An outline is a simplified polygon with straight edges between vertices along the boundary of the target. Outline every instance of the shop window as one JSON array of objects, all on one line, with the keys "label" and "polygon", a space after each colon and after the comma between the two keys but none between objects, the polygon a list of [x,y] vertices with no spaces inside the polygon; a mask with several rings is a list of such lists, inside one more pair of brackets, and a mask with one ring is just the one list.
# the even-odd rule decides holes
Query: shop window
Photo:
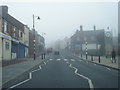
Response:
[{"label": "shop window", "polygon": [[23,33],[21,31],[20,37],[22,38],[23,37]]}]

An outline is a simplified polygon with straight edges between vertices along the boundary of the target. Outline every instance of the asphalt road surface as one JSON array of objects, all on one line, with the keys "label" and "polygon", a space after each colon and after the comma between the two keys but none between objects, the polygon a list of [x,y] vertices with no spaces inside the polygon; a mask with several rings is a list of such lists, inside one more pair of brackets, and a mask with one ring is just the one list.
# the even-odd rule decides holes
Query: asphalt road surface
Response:
[{"label": "asphalt road surface", "polygon": [[23,75],[14,82],[11,82],[8,86],[7,84],[7,88],[118,88],[118,71],[111,68],[109,68],[92,63],[81,60],[80,59],[73,56],[68,53],[61,51],[59,55],[55,55],[54,53],[50,54],[52,55],[42,63],[36,68],[32,71],[26,75]]}]

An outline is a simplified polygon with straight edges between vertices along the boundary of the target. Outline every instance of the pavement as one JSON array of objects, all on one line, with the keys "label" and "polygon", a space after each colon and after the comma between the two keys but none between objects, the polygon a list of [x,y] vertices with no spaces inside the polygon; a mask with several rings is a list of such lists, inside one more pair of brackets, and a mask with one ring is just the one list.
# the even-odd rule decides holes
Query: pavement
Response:
[{"label": "pavement", "polygon": [[69,54],[79,58],[83,60],[88,61],[92,63],[98,64],[104,66],[115,69],[120,70],[120,63],[119,59],[120,57],[116,57],[116,63],[112,63],[112,62],[110,57],[107,58],[103,56],[100,57],[100,62],[99,64],[99,60],[98,56],[93,56],[93,61],[91,60],[91,56],[88,55],[86,60],[86,56],[84,55],[83,54],[81,58],[81,55],[76,55],[70,52],[68,52]]},{"label": "pavement", "polygon": [[2,86],[3,86],[8,83],[17,78],[23,74],[27,73],[27,72],[33,68],[38,65],[45,60],[43,59],[42,61],[40,57],[37,57],[35,61],[33,58],[27,58],[20,61],[21,60],[15,61],[16,60],[5,62],[3,63],[2,72]]},{"label": "pavement", "polygon": [[118,61],[118,56],[116,59],[116,63],[112,63],[110,56],[109,58],[108,58],[101,56],[100,59],[100,63],[99,61],[99,57],[95,56],[93,56],[93,60],[91,60],[91,56],[88,56],[86,60],[86,56],[84,55],[83,54],[82,58],[80,57],[82,56],[77,56],[80,58],[84,60],[87,61],[101,65],[105,66],[116,69],[120,69],[119,65],[120,65],[119,62],[120,64],[120,61]]},{"label": "pavement", "polygon": [[5,61],[2,61],[2,65],[1,63],[2,67],[3,67],[15,64],[20,63],[24,61],[26,61],[31,59],[33,58],[20,58],[22,59],[17,59]]}]

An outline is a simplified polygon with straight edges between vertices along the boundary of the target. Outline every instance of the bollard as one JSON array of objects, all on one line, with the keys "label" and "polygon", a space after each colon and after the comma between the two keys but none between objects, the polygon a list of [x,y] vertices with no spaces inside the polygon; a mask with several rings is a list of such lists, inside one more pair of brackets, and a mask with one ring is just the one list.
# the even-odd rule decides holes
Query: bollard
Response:
[{"label": "bollard", "polygon": [[82,59],[82,55],[81,53],[81,57]]},{"label": "bollard", "polygon": [[99,64],[100,62],[100,55],[98,61],[99,59]]},{"label": "bollard", "polygon": [[45,58],[45,52],[44,54],[44,60]]},{"label": "bollard", "polygon": [[93,61],[93,56],[91,56],[91,61]]},{"label": "bollard", "polygon": [[34,61],[36,58],[35,57],[35,53],[34,56]]},{"label": "bollard", "polygon": [[87,58],[87,53],[86,55],[86,60]]},{"label": "bollard", "polygon": [[41,59],[43,59],[43,53],[41,56]]}]

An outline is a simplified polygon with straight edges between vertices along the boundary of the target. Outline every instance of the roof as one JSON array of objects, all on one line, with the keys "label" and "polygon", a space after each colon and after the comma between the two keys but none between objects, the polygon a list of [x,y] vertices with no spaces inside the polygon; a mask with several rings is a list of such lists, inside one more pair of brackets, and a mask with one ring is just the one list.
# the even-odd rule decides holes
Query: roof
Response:
[{"label": "roof", "polygon": [[[77,31],[71,38],[72,42],[77,42],[75,43],[80,42],[84,42],[86,40],[88,42],[92,42],[90,43],[97,42],[102,42],[103,39],[104,41],[104,29],[100,29],[102,30],[96,30],[82,31]],[[79,41],[78,42],[77,37],[79,37]]]},{"label": "roof", "polygon": [[[8,7],[4,6],[2,7],[2,14],[3,19],[4,19],[11,24],[17,28],[21,30],[24,30],[24,24],[19,21],[9,14],[8,15],[7,9],[5,13],[5,11],[3,11],[4,10],[6,9],[3,9]],[[0,7],[1,9],[1,5]]]}]

